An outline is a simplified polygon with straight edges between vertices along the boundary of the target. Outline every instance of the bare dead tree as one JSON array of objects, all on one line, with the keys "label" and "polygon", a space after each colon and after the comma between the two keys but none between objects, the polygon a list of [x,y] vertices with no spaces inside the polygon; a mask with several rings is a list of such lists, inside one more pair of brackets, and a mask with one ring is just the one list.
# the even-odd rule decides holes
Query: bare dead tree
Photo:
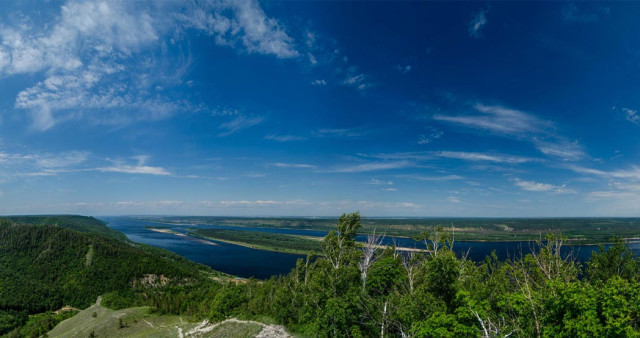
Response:
[{"label": "bare dead tree", "polygon": [[522,252],[522,248],[520,248],[520,258],[517,260],[509,261],[513,272],[512,277],[518,287],[524,298],[529,304],[535,326],[537,337],[541,337],[541,330],[539,309],[537,308],[533,290],[535,282],[535,278],[531,274],[531,269],[525,262],[525,257]]},{"label": "bare dead tree", "polygon": [[483,331],[482,337],[485,338],[501,337],[505,338],[510,336],[517,331],[514,329],[506,334],[504,332],[507,325],[506,321],[504,317],[494,322],[488,317],[483,319],[478,312],[469,307],[470,310],[474,315],[478,321]]},{"label": "bare dead tree", "polygon": [[546,279],[560,279],[565,283],[569,282],[577,276],[575,264],[576,259],[573,248],[563,253],[564,241],[562,237],[558,234],[548,234],[544,242],[541,239],[534,244],[529,243],[530,253],[539,269]]},{"label": "bare dead tree", "polygon": [[368,273],[369,268],[374,262],[377,258],[376,253],[380,247],[384,238],[384,236],[377,235],[375,228],[373,232],[367,236],[367,241],[364,245],[362,260],[359,263],[359,267],[361,275],[362,283],[362,292],[364,293],[366,286],[366,281]]},{"label": "bare dead tree", "polygon": [[402,264],[407,274],[409,286],[409,293],[413,293],[418,264],[414,250],[407,253],[409,254],[402,255]]}]

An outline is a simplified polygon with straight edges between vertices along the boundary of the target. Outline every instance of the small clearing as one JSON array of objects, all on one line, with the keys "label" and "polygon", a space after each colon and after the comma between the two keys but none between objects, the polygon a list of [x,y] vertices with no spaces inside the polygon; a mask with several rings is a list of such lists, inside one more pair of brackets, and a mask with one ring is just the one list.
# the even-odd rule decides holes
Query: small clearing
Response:
[{"label": "small clearing", "polygon": [[150,307],[140,307],[117,310],[113,310],[100,306],[100,296],[95,304],[86,309],[81,311],[76,315],[60,323],[48,333],[48,337],[78,337],[85,338],[93,334],[97,337],[179,337],[183,338],[190,337],[246,337],[277,338],[292,337],[286,330],[284,326],[270,325],[255,321],[243,320],[233,318],[217,323],[211,323],[207,320],[200,322],[190,322],[178,316],[170,315],[159,315],[150,313]]},{"label": "small clearing", "polygon": [[87,254],[86,252],[85,261],[85,266],[89,266],[91,265],[94,254],[94,248],[92,244],[89,244]]}]

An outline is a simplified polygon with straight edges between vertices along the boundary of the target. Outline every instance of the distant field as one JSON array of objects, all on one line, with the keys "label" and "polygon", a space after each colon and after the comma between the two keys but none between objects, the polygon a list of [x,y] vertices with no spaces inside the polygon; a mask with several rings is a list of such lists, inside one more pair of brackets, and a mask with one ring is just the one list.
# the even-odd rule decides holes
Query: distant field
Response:
[{"label": "distant field", "polygon": [[232,243],[257,249],[289,253],[305,254],[311,251],[322,252],[321,242],[317,240],[302,237],[302,236],[268,233],[253,231],[232,230],[220,229],[199,229],[189,233],[188,235]]},{"label": "distant field", "polygon": [[[598,243],[607,242],[611,237],[640,238],[640,218],[363,218],[362,223],[361,233],[382,232],[390,236],[400,236],[413,237],[422,232],[431,230],[439,226],[454,230],[456,240],[497,241],[507,241],[530,240],[536,239],[548,233],[562,233],[570,239],[582,243]],[[244,227],[285,228],[304,230],[322,230],[327,231],[335,229],[337,218],[254,218],[182,216],[180,217],[149,217],[144,219],[171,224],[196,224]]]}]

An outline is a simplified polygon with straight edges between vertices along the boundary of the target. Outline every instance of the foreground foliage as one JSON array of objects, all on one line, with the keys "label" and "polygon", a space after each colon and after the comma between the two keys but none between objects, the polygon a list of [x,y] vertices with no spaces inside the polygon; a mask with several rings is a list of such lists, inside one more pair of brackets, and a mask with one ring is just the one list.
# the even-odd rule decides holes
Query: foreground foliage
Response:
[{"label": "foreground foliage", "polygon": [[[200,289],[196,298],[188,292],[176,290],[170,294],[189,308],[198,308],[215,321],[231,316],[250,316],[268,315],[297,332],[312,336],[367,336],[459,337],[466,336],[501,337],[508,336],[536,337],[615,336],[640,336],[640,305],[639,260],[634,257],[624,241],[616,240],[609,248],[601,247],[584,266],[574,260],[570,249],[565,245],[561,236],[549,235],[545,240],[532,243],[531,254],[500,262],[494,254],[479,263],[456,256],[453,250],[455,242],[448,232],[441,229],[419,236],[427,245],[427,253],[405,253],[391,248],[384,250],[378,249],[379,238],[372,237],[364,247],[356,245],[355,236],[360,227],[360,216],[356,213],[340,216],[336,230],[330,232],[321,243],[323,256],[301,259],[290,274],[265,281],[250,281],[244,284],[229,284],[207,295]],[[177,311],[164,306],[161,299],[153,305],[160,311]]]},{"label": "foreground foliage", "polygon": [[[479,263],[455,255],[455,240],[449,232],[439,229],[420,235],[418,239],[426,242],[427,252],[401,252],[393,248],[379,249],[380,238],[372,235],[364,246],[356,245],[355,237],[361,226],[359,213],[341,215],[336,226],[321,242],[321,255],[299,260],[291,273],[264,281],[255,280],[220,282],[220,278],[204,278],[187,261],[158,252],[135,251],[136,258],[128,258],[127,249],[104,237],[75,237],[78,232],[43,225],[27,230],[16,225],[0,226],[1,235],[9,239],[0,249],[12,255],[11,261],[0,257],[2,283],[0,287],[0,328],[15,327],[15,321],[24,323],[25,311],[50,310],[69,302],[80,307],[89,302],[77,293],[104,294],[103,305],[115,308],[148,305],[157,313],[186,315],[197,319],[222,320],[230,317],[271,319],[302,335],[364,337],[379,336],[446,337],[515,337],[640,336],[640,263],[623,240],[616,240],[609,247],[601,247],[584,266],[576,262],[561,236],[551,235],[531,245],[531,253],[500,262],[494,254]],[[29,288],[25,293],[11,283],[25,270],[32,280],[18,280]],[[171,281],[140,279],[148,273],[171,275]],[[89,249],[94,251],[91,265],[86,266]],[[128,241],[125,247],[141,251]],[[43,267],[42,257],[47,257],[48,267]],[[118,273],[107,271],[115,266],[120,268]],[[65,273],[52,273],[61,269]]]}]

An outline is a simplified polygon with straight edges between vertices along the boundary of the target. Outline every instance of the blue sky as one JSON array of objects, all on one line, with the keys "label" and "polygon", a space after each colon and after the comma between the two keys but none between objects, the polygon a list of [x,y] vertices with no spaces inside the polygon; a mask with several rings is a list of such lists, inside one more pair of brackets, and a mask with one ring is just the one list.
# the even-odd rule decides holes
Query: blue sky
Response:
[{"label": "blue sky", "polygon": [[552,2],[452,2],[336,2],[172,1],[138,2],[23,1],[0,3],[0,214],[71,213],[95,215],[148,214],[332,216],[359,209],[365,216],[640,216],[640,20],[640,3]]}]

